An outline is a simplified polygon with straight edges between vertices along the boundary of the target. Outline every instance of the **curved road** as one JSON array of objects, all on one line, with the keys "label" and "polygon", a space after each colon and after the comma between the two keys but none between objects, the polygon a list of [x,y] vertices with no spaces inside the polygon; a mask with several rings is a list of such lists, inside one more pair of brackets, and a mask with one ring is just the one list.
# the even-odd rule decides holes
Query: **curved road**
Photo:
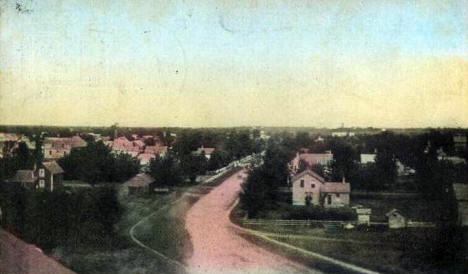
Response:
[{"label": "curved road", "polygon": [[245,176],[244,171],[241,171],[228,178],[219,186],[203,197],[188,211],[186,219],[186,228],[190,235],[193,246],[193,255],[187,260],[188,270],[192,273],[299,273],[312,272],[308,268],[266,250],[248,241],[240,236],[233,230],[229,216],[231,206],[235,201],[241,188],[242,179],[239,179],[239,175]]}]

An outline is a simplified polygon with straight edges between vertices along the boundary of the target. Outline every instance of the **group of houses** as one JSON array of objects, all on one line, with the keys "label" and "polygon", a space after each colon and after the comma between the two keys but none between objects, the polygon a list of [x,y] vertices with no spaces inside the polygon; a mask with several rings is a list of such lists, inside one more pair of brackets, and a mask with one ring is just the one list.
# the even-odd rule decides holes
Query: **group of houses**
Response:
[{"label": "group of houses", "polygon": [[[140,162],[143,169],[147,168],[151,160],[152,159],[158,156],[163,157],[167,154],[170,147],[163,144],[161,140],[157,137],[151,135],[147,135],[140,137],[135,134],[132,137],[132,141],[129,140],[124,136],[116,138],[113,140],[108,140],[103,142],[111,149],[113,153],[125,153],[137,158]],[[195,155],[203,155],[209,160],[215,148],[202,146],[192,153]]]},{"label": "group of houses", "polygon": [[43,154],[45,160],[56,160],[70,154],[71,150],[75,148],[79,148],[86,147],[87,142],[77,135],[72,137],[45,137],[43,144]]},{"label": "group of houses", "polygon": [[132,141],[128,140],[125,136],[118,137],[113,140],[104,141],[104,144],[111,148],[113,153],[125,153],[137,158],[139,160],[142,167],[148,167],[150,160],[158,156],[164,157],[168,150],[168,146],[163,145],[163,144],[159,138],[151,135],[146,135],[141,137],[135,134],[132,137]]}]

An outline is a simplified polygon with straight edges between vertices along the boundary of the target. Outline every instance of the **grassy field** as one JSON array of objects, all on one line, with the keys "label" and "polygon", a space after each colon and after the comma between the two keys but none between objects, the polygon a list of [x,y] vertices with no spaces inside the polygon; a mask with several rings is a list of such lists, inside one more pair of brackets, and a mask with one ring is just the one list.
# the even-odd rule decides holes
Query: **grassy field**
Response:
[{"label": "grassy field", "polygon": [[[349,263],[380,272],[389,273],[468,273],[466,257],[467,247],[467,232],[456,228],[411,228],[396,230],[390,230],[385,226],[366,227],[362,226],[352,230],[345,230],[329,231],[319,226],[310,227],[306,226],[267,226],[251,225],[245,227],[254,230],[264,232],[269,238]],[[377,199],[354,199],[352,203],[372,207],[372,221],[386,221],[385,213],[394,208],[398,209],[412,220],[417,221],[435,221],[439,219],[442,211],[440,204],[436,201],[429,204],[423,199]],[[241,225],[245,214],[238,206],[231,216],[234,222]],[[313,265],[313,259],[308,259],[298,253],[292,254],[292,258],[309,265]],[[274,212],[266,215],[275,215]],[[277,247],[273,251],[278,252]],[[254,238],[254,242],[259,240]]]},{"label": "grassy field", "polygon": [[[156,257],[152,254],[133,243],[128,234],[131,227],[136,224],[139,220],[164,207],[179,198],[186,188],[179,188],[178,190],[165,195],[160,195],[142,198],[123,195],[118,196],[120,203],[123,208],[123,214],[121,220],[116,226],[117,236],[115,240],[117,242],[112,249],[107,249],[101,250],[81,248],[70,254],[64,254],[59,250],[54,251],[58,257],[61,257],[64,264],[71,269],[78,273],[85,273],[89,274],[106,273],[171,273],[173,269],[164,261]],[[155,235],[153,230],[153,240],[160,238],[159,243],[168,243],[173,240],[161,237],[160,236],[164,234]],[[168,230],[169,223],[159,227]],[[158,243],[152,242],[156,245]]]}]

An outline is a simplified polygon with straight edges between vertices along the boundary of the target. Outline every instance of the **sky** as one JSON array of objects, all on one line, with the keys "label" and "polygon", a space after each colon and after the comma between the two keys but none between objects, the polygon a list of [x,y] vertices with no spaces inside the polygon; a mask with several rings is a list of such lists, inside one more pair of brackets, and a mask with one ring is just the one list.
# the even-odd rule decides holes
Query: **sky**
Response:
[{"label": "sky", "polygon": [[73,0],[0,0],[0,124],[106,126],[117,123],[122,126],[174,126],[197,127],[252,126],[300,126],[323,127],[353,126],[360,127],[468,127],[468,0],[450,1],[337,1],[333,0],[315,1],[213,1]]}]

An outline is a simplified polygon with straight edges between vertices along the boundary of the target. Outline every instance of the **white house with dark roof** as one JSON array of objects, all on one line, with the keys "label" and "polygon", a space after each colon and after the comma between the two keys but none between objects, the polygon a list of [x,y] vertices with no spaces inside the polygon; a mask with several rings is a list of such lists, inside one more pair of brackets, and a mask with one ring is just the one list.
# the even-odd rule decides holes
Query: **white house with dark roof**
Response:
[{"label": "white house with dark roof", "polygon": [[292,205],[315,205],[327,207],[337,207],[348,206],[350,202],[350,184],[344,181],[344,178],[342,182],[326,182],[325,179],[316,173],[309,169],[307,169],[291,178],[292,200]]}]

